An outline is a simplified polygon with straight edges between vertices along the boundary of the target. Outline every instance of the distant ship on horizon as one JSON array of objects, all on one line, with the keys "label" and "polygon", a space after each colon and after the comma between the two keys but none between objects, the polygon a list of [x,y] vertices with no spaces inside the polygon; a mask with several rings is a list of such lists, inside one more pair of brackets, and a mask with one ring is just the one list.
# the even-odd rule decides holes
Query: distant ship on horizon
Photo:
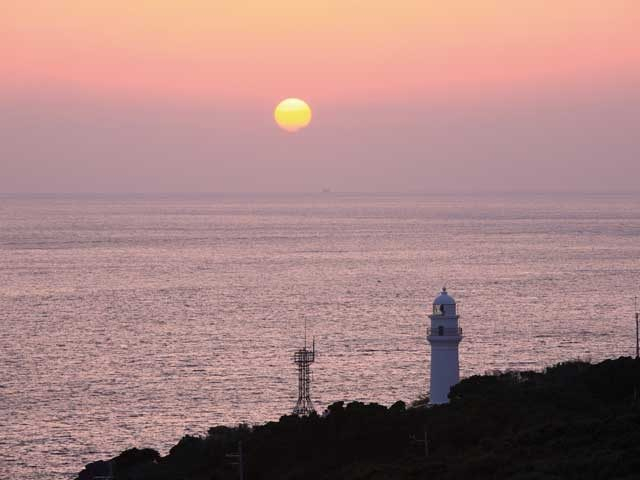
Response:
[{"label": "distant ship on horizon", "polygon": [[321,193],[325,194],[327,193],[331,193],[331,189],[329,188],[322,188]]}]

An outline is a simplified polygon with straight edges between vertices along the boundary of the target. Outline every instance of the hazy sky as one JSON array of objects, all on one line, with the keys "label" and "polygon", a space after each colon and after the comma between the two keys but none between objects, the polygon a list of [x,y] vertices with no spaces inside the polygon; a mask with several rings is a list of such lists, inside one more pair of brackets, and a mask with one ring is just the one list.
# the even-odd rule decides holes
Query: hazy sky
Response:
[{"label": "hazy sky", "polygon": [[[456,0],[422,1],[278,0],[271,1],[181,0],[0,0],[0,192],[154,192],[317,191],[325,187],[338,191],[640,191],[640,0]],[[303,98],[313,107],[314,119],[308,128],[293,135],[276,128],[271,111],[282,98],[292,96]]]}]

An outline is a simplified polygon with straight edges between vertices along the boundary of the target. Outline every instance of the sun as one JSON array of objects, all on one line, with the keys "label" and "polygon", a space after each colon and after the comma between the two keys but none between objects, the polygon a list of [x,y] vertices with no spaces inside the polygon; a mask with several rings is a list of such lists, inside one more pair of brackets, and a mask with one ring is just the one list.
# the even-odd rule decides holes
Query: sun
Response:
[{"label": "sun", "polygon": [[312,115],[309,105],[303,100],[296,98],[288,98],[281,101],[276,107],[274,113],[274,117],[277,124],[283,129],[289,132],[295,132],[304,128],[309,125]]}]

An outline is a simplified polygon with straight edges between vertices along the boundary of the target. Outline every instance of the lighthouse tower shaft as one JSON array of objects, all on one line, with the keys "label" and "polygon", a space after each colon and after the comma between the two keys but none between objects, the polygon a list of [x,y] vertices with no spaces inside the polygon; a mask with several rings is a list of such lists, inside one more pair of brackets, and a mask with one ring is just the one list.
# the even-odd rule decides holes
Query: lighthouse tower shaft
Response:
[{"label": "lighthouse tower shaft", "polygon": [[459,355],[458,350],[459,344],[462,339],[462,330],[459,326],[459,316],[457,312],[457,306],[453,298],[448,295],[444,287],[441,293],[433,303],[433,312],[429,317],[432,325],[427,329],[427,340],[431,347],[430,403],[435,404],[447,403],[450,388],[459,382]]}]

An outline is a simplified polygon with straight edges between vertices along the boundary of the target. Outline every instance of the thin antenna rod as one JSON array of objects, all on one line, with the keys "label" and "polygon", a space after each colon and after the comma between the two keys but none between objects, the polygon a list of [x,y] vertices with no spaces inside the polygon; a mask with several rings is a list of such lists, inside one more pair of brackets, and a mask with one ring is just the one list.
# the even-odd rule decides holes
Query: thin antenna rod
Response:
[{"label": "thin antenna rod", "polygon": [[638,302],[638,298],[637,295],[634,299],[635,312],[636,332],[636,359],[640,358],[640,315],[638,311],[637,300]]}]

